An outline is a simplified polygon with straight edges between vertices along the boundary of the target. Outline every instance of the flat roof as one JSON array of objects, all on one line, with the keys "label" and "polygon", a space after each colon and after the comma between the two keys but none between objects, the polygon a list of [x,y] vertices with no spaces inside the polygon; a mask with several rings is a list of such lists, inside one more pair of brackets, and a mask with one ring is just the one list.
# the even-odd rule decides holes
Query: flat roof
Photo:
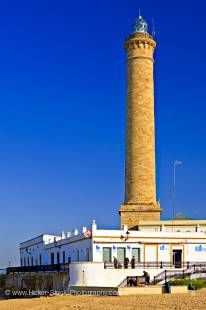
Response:
[{"label": "flat roof", "polygon": [[183,226],[190,225],[188,226],[202,224],[206,225],[206,219],[204,220],[169,220],[151,221],[141,221],[139,222],[139,226],[147,226],[164,225],[170,225],[177,226],[181,225]]}]

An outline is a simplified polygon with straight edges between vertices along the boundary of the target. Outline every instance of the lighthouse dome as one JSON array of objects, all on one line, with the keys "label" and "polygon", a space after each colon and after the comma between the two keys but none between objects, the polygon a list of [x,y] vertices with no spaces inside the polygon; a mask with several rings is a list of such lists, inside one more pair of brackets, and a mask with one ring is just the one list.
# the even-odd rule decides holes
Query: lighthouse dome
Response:
[{"label": "lighthouse dome", "polygon": [[140,14],[136,20],[135,19],[134,28],[134,33],[137,32],[147,33],[148,31],[148,25],[146,21],[145,21],[141,15]]}]

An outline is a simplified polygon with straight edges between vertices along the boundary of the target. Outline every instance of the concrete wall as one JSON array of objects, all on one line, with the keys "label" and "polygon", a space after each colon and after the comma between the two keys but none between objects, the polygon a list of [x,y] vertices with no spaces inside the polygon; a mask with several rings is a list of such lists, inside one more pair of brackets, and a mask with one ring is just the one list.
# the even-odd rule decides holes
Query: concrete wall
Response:
[{"label": "concrete wall", "polygon": [[59,273],[55,272],[51,273],[52,272],[46,272],[42,273],[25,273],[17,274],[19,273],[11,274],[10,274],[6,276],[5,285],[5,289],[16,290],[24,290],[22,289],[31,290],[60,290],[67,289],[68,287],[68,279],[69,281],[68,273],[64,272]]},{"label": "concrete wall", "polygon": [[145,287],[130,287],[118,288],[118,292],[119,296],[137,295],[149,295],[162,294],[162,287],[160,286],[149,286]]},{"label": "concrete wall", "polygon": [[152,281],[154,276],[163,271],[160,269],[149,269],[151,270],[145,269],[104,269],[104,263],[72,263],[70,266],[70,280],[69,284],[73,286],[96,286],[115,287],[119,285],[127,276],[143,276],[143,270],[147,270],[149,273]]}]

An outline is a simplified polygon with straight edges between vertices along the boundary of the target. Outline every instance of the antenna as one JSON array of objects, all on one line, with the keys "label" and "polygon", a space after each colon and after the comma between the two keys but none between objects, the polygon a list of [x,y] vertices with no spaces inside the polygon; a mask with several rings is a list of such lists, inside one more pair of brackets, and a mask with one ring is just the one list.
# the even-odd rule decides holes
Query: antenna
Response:
[{"label": "antenna", "polygon": [[140,7],[139,9],[139,18],[141,16]]},{"label": "antenna", "polygon": [[155,31],[155,27],[154,18],[152,18],[152,36],[154,37],[156,33]]}]

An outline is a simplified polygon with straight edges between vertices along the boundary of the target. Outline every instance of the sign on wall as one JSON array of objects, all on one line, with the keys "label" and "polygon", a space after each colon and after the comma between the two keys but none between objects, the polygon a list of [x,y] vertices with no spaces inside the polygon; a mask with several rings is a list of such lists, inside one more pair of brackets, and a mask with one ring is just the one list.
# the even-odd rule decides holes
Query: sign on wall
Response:
[{"label": "sign on wall", "polygon": [[206,251],[206,246],[200,245],[196,246],[195,247],[195,251],[197,252],[201,252]]},{"label": "sign on wall", "polygon": [[133,248],[129,245],[127,245],[127,249],[129,253],[132,249]]},{"label": "sign on wall", "polygon": [[160,245],[160,250],[163,251],[168,251],[169,250],[169,246],[167,245]]}]

